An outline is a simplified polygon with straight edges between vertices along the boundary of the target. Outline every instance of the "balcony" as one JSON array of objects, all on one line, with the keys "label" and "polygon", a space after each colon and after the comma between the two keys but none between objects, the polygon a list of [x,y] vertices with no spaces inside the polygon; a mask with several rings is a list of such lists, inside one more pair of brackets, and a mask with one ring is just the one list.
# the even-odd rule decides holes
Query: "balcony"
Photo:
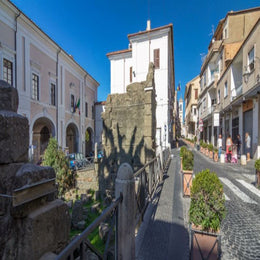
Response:
[{"label": "balcony", "polygon": [[241,82],[241,85],[237,88],[232,89],[231,92],[231,101],[232,101],[242,94],[242,86],[243,86]]}]

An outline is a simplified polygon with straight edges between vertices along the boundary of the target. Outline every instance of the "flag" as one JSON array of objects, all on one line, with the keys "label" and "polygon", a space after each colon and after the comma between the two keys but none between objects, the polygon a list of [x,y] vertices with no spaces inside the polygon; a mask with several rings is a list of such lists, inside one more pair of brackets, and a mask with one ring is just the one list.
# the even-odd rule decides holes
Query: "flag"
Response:
[{"label": "flag", "polygon": [[80,99],[79,97],[76,107],[77,107],[79,111],[79,116],[80,114]]},{"label": "flag", "polygon": [[180,91],[181,86],[180,81],[177,87],[177,91]]}]

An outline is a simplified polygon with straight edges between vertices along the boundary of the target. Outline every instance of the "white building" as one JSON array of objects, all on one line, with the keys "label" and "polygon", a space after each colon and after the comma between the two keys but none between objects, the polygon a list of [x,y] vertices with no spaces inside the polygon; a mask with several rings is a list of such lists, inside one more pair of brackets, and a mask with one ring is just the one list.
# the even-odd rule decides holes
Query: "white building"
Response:
[{"label": "white building", "polygon": [[150,21],[147,21],[147,30],[128,35],[129,43],[129,48],[125,50],[108,53],[107,56],[109,58],[111,66],[111,94],[118,93],[125,93],[128,84],[135,82],[145,81],[148,70],[149,62],[153,62],[155,67],[155,82],[157,106],[156,111],[156,124],[157,122],[156,140],[157,150],[163,147],[169,147],[175,137],[173,134],[173,110],[175,83],[174,72],[173,25],[171,24],[157,28],[151,29],[150,25]]},{"label": "white building", "polygon": [[184,106],[183,100],[181,97],[178,102],[179,108],[179,116],[180,124],[181,132],[181,136],[186,136],[186,130],[184,124],[184,109],[183,104]]}]

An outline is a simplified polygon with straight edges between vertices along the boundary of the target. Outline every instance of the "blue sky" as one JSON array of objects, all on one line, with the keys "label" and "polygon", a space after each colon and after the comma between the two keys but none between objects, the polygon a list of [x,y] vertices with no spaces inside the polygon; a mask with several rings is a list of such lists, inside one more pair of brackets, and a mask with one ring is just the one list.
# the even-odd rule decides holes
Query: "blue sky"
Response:
[{"label": "blue sky", "polygon": [[98,91],[98,101],[105,101],[110,91],[110,63],[106,56],[108,52],[126,49],[128,46],[127,34],[134,33],[146,29],[146,22],[149,17],[151,20],[151,27],[153,28],[172,23],[174,27],[174,49],[176,89],[179,81],[181,82],[181,90],[178,94],[178,98],[184,96],[185,84],[200,73],[201,55],[206,54],[211,37],[212,25],[215,29],[220,19],[224,18],[227,12],[232,10],[236,11],[253,7],[259,6],[259,0],[219,0],[215,1],[197,0],[184,0],[180,1],[166,0],[74,0],[13,0],[13,3],[35,22],[38,26],[66,51],[73,56],[75,60],[93,76],[100,84]]}]

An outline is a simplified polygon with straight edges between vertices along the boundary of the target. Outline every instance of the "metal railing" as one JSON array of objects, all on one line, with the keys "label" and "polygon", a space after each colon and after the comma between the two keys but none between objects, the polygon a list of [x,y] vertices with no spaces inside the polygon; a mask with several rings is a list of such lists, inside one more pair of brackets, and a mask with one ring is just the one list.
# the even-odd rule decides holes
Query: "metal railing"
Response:
[{"label": "metal railing", "polygon": [[[99,259],[106,259],[108,248],[112,233],[113,233],[113,229],[115,226],[116,232],[115,230],[115,235],[116,237],[117,231],[116,218],[118,205],[122,201],[123,197],[121,196],[115,200],[109,207],[105,209],[101,215],[93,222],[78,236],[73,240],[71,242],[56,258],[56,260],[66,260],[70,259],[70,260],[79,258],[80,259],[85,259],[86,255],[88,249],[94,253]],[[107,238],[105,250],[103,255],[96,250],[91,244],[88,239],[88,236],[108,217],[112,217],[112,221],[108,235],[108,238]],[[115,255],[117,251],[115,247]]]},{"label": "metal railing", "polygon": [[[130,245],[123,241],[124,239],[124,234],[128,234],[137,230],[139,225],[143,219],[144,213],[156,190],[160,181],[162,181],[164,172],[167,170],[170,160],[170,151],[168,147],[134,174],[132,176],[134,184],[132,196],[128,193],[122,194],[120,191],[120,196],[107,208],[102,213],[96,220],[92,223],[78,236],[57,256],[56,260],[86,259],[86,255],[88,250],[95,254],[100,259],[107,259],[107,255],[111,240],[112,235],[114,235],[115,247],[115,251],[114,255],[115,259],[118,259],[118,253],[122,256],[123,252],[117,252]],[[111,219],[110,228],[107,238],[104,253],[102,254],[93,247],[87,237],[106,219]],[[135,215],[130,218],[134,218],[133,223],[134,228],[132,227],[126,227],[124,223],[130,223],[126,221],[122,221],[122,216],[127,218],[129,221],[129,215],[131,211]],[[135,206],[135,210],[133,211],[129,208],[125,208],[132,203],[126,202],[130,199]],[[119,179],[119,185],[131,185],[131,180],[129,180],[129,184],[125,184]],[[116,190],[118,185],[116,179]],[[129,189],[125,190],[129,192]],[[119,233],[121,237],[120,240]],[[126,250],[125,252],[130,252]],[[121,243],[119,247],[119,243]]]}]

